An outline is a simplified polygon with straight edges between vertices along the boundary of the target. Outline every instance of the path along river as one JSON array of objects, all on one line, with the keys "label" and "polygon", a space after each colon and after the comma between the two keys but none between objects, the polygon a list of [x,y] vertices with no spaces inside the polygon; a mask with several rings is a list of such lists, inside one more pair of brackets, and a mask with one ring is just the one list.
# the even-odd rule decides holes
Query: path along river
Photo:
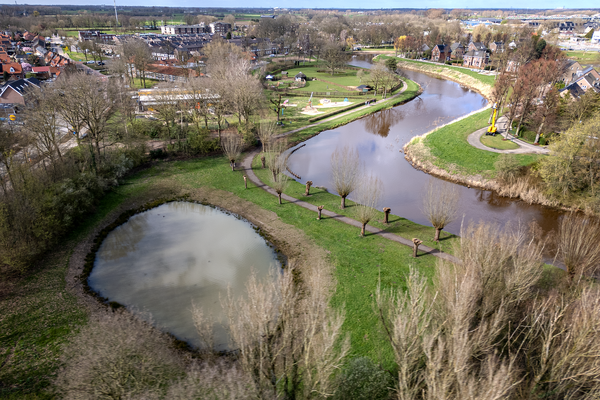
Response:
[{"label": "path along river", "polygon": [[[330,157],[337,146],[347,145],[357,148],[367,173],[375,174],[383,183],[385,191],[378,208],[391,207],[392,213],[424,225],[430,225],[421,211],[423,195],[430,179],[438,179],[413,168],[400,151],[411,138],[429,131],[440,125],[485,106],[487,102],[484,97],[454,82],[435,78],[417,72],[403,71],[407,77],[419,83],[425,88],[423,94],[409,103],[376,113],[333,130],[325,131],[305,142],[304,146],[290,156],[289,168],[300,176],[302,184],[311,179],[314,185],[328,187],[332,193]],[[481,220],[503,225],[508,222],[527,225],[534,219],[545,232],[555,229],[561,213],[554,209],[525,203],[519,200],[502,197],[491,191],[475,189],[458,185],[460,196],[458,218],[445,229],[458,235],[462,223],[476,222]],[[368,68],[372,65],[367,55],[353,58],[352,65]]]}]

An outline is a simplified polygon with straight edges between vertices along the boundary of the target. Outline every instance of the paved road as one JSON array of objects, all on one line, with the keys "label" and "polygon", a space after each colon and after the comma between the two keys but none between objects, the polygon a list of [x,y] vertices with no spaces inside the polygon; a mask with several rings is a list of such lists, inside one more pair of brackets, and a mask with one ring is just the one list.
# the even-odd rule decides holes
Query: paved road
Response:
[{"label": "paved road", "polygon": [[[276,197],[277,193],[270,187],[264,184],[254,173],[251,166],[253,158],[258,154],[259,150],[255,150],[247,155],[242,162],[241,166],[246,172],[247,177],[258,187],[266,191]],[[371,226],[367,226],[365,231],[379,235],[385,238],[407,246],[413,248],[413,241],[402,237]],[[429,254],[456,263],[460,262],[457,258],[451,255],[424,245],[419,246],[419,254]],[[335,213],[327,210],[323,210],[322,215],[358,228],[362,227],[361,223],[353,219]],[[281,199],[315,212],[315,219],[317,212],[317,206],[311,204],[284,194]]]},{"label": "paved road", "polygon": [[[479,149],[497,153],[520,154],[530,153],[547,154],[550,152],[546,146],[536,146],[519,139],[513,137],[509,135],[509,140],[518,145],[519,145],[519,148],[510,150],[500,150],[488,147],[481,143],[480,138],[486,133],[488,128],[485,127],[469,135],[467,139],[468,143]],[[508,118],[504,117],[499,118],[497,124],[498,129],[497,133],[505,136],[508,123]]]}]

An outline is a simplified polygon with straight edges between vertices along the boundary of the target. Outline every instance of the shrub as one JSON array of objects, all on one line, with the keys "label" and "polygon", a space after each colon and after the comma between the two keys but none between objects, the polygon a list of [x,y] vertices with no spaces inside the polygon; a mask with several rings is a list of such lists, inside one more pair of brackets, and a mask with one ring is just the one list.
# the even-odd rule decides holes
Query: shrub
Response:
[{"label": "shrub", "polygon": [[85,327],[71,341],[66,347],[63,359],[64,365],[55,382],[57,394],[63,399],[123,399],[143,393],[152,388],[158,392],[167,390],[167,385],[184,376],[184,366],[170,346],[169,337],[157,331],[148,324],[126,312],[112,312],[102,316]]},{"label": "shrub", "polygon": [[497,174],[497,178],[505,182],[509,183],[514,181],[517,177],[521,175],[521,166],[516,158],[513,154],[501,154],[497,160],[494,164]]},{"label": "shrub", "polygon": [[357,400],[376,400],[380,399],[384,400],[390,397],[390,388],[393,384],[391,376],[366,357],[359,357],[351,360],[340,376],[338,382],[338,387],[334,398],[337,400],[344,400],[348,399]]}]

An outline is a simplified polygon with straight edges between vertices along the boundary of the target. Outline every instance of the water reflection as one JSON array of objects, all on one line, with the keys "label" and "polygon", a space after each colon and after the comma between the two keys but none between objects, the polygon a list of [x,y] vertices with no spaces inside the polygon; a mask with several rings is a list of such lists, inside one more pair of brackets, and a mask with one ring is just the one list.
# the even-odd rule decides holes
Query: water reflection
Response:
[{"label": "water reflection", "polygon": [[383,110],[375,114],[368,115],[364,119],[365,125],[364,123],[365,129],[369,132],[383,137],[387,137],[390,131],[390,128],[398,123],[403,119],[404,115],[402,110],[392,108],[392,109]]},{"label": "water reflection", "polygon": [[[193,323],[190,309],[193,301],[217,317],[218,322],[225,323],[219,298],[225,295],[229,285],[234,293],[242,293],[252,268],[260,278],[266,276],[271,265],[278,265],[275,253],[248,223],[210,207],[186,202],[169,203],[132,217],[128,222],[111,232],[103,243],[97,254],[94,268],[89,279],[90,286],[101,295],[126,306],[149,311],[155,322],[179,338],[195,345],[199,344]],[[225,350],[228,339],[223,328],[218,328],[217,347]]]},{"label": "water reflection", "polygon": [[[384,184],[384,194],[380,205],[393,208],[391,212],[421,224],[430,225],[421,211],[422,193],[429,179],[436,179],[412,167],[405,159],[400,150],[412,137],[425,133],[442,124],[481,108],[488,103],[484,97],[454,82],[431,77],[412,71],[404,71],[408,78],[422,84],[424,91],[418,98],[408,103],[380,112],[330,131],[326,131],[305,142],[305,146],[293,154],[289,159],[290,169],[302,177],[302,184],[311,179],[316,186],[332,187],[330,172],[330,156],[337,146],[349,145],[358,149],[360,156],[366,167],[366,172],[377,176]],[[445,228],[452,233],[459,233],[461,224],[483,220],[502,225],[508,222],[527,225],[532,221],[537,222],[545,232],[556,229],[558,219],[561,214],[555,210],[540,206],[529,205],[521,201],[498,196],[495,192],[468,188],[459,185],[460,200],[457,220]],[[355,57],[351,64],[363,67],[370,67],[369,57]]]}]

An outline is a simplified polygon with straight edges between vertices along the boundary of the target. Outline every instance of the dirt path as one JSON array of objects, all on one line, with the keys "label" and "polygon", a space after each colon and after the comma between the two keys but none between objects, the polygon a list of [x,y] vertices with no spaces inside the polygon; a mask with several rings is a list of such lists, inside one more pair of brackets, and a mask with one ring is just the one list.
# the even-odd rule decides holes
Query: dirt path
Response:
[{"label": "dirt path", "polygon": [[[501,150],[488,147],[483,144],[480,139],[487,131],[487,126],[474,132],[467,137],[468,143],[474,147],[483,150],[497,153],[518,154],[533,153],[544,154],[548,154],[549,150],[543,146],[536,146],[519,139],[509,136],[509,140],[518,145],[519,149]],[[497,124],[499,134],[505,135],[508,123],[508,118],[504,117],[499,118]]]},{"label": "dirt path", "polygon": [[[255,174],[252,169],[252,160],[258,154],[259,150],[255,150],[247,155],[241,163],[242,168],[246,171],[246,174],[251,181],[260,188],[277,197],[275,190],[262,182]],[[413,248],[413,241],[402,237],[371,226],[367,226],[365,231],[379,235],[385,238],[407,246]],[[418,248],[421,250],[421,254],[426,253],[456,263],[460,262],[457,258],[449,254],[436,249],[431,248],[427,246],[422,245]],[[358,228],[362,227],[361,223],[353,219],[338,214],[328,210],[323,210],[322,213],[325,216]],[[295,204],[309,210],[314,211],[316,216],[317,210],[317,206],[311,204],[284,194],[283,193],[282,199]]]}]

